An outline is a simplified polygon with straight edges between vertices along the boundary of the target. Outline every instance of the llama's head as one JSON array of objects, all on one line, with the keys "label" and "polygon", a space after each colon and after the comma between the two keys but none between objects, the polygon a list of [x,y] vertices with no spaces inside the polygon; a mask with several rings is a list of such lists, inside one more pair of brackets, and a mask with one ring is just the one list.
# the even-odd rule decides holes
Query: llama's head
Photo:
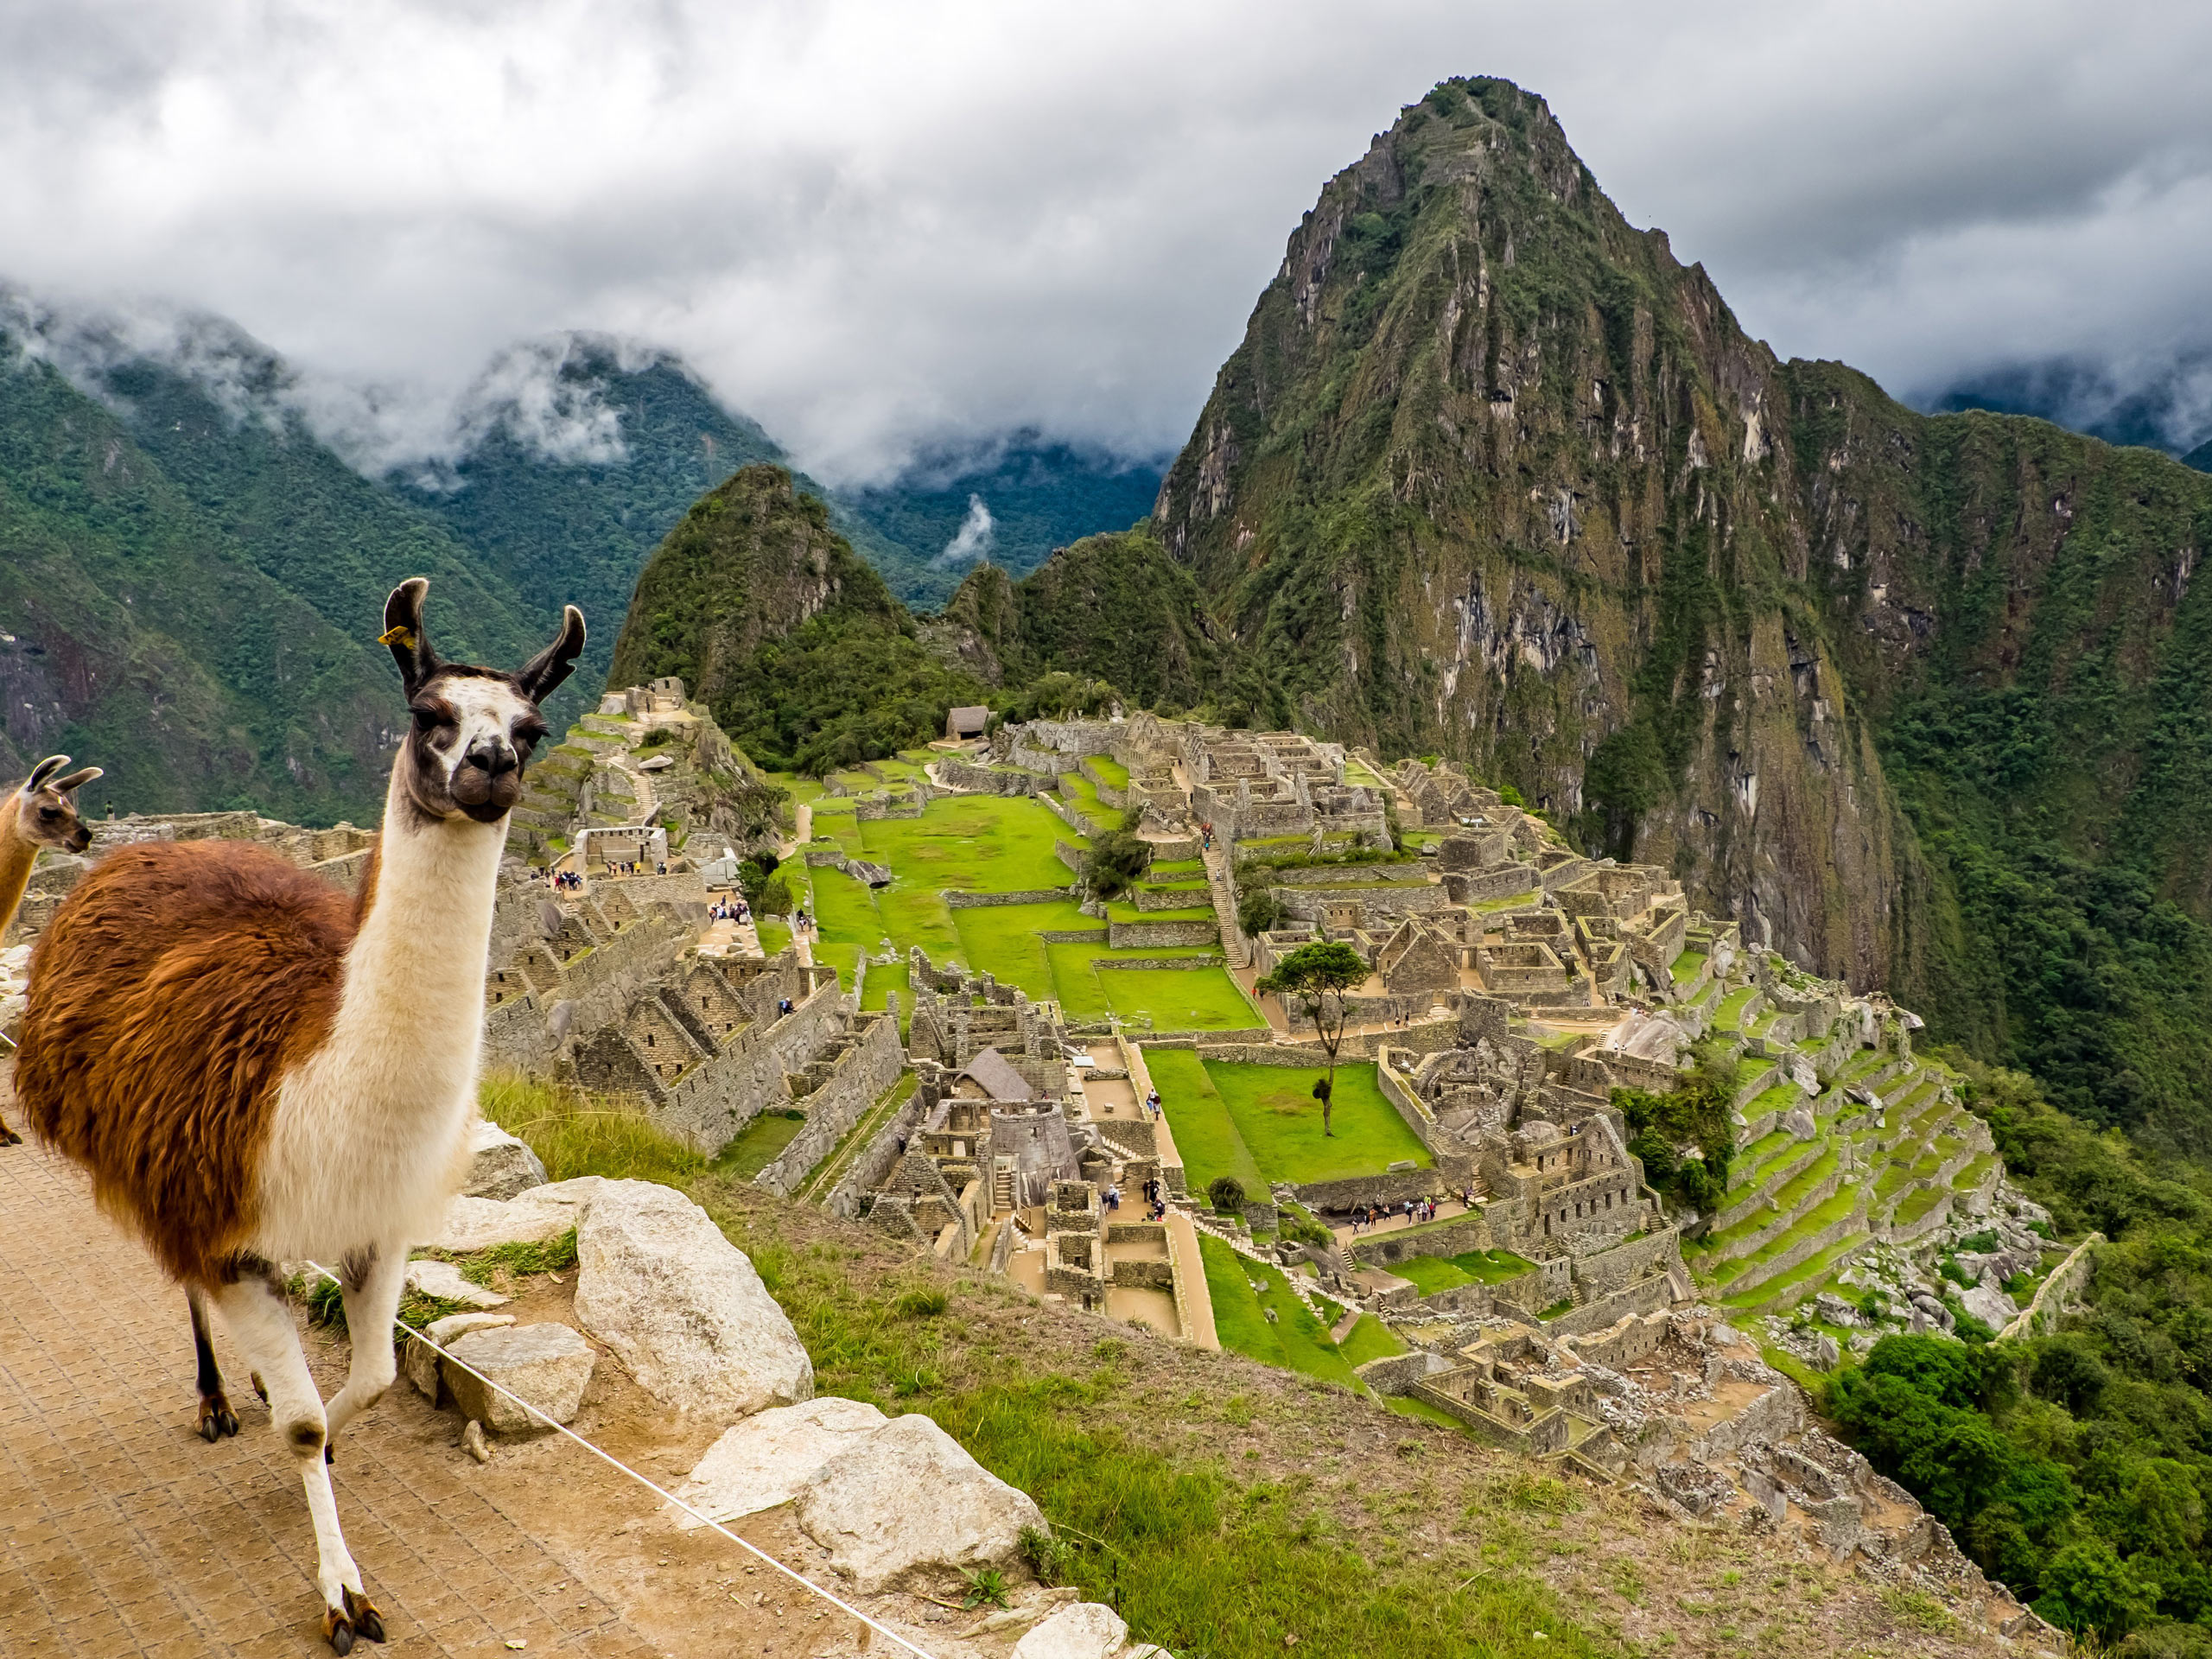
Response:
[{"label": "llama's head", "polygon": [[53,755],[41,761],[16,792],[13,804],[16,834],[34,845],[79,854],[91,844],[92,832],[79,821],[72,796],[76,790],[103,775],[102,769],[93,766],[61,776],[71,760],[67,755]]},{"label": "llama's head", "polygon": [[419,576],[399,586],[387,600],[384,641],[401,669],[412,723],[397,773],[408,799],[425,819],[496,823],[512,809],[522,791],[522,772],[536,743],[548,734],[537,705],[568,677],[586,642],[584,619],[576,606],[566,607],[561,633],[551,645],[515,672],[441,662],[429,641],[421,613],[429,582]]}]

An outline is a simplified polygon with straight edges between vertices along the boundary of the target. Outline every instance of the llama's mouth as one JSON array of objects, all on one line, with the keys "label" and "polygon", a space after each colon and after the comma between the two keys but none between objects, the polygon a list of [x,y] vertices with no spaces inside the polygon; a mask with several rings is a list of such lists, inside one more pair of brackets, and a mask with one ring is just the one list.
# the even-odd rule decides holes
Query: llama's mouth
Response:
[{"label": "llama's mouth", "polygon": [[509,805],[501,805],[494,799],[474,804],[458,804],[464,815],[474,822],[486,824],[496,823],[505,817],[511,809]]}]

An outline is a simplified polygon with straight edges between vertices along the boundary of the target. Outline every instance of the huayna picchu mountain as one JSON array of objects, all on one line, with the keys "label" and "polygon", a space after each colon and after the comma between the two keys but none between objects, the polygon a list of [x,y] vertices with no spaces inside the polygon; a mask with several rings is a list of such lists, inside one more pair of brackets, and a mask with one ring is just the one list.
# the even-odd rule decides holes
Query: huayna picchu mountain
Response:
[{"label": "huayna picchu mountain", "polygon": [[1662,232],[1635,230],[1601,192],[1541,99],[1501,80],[1448,81],[1407,111],[1306,215],[1159,495],[1153,530],[1198,585],[1228,660],[1266,681],[1267,715],[1398,753],[1442,752],[1546,804],[1588,849],[1672,867],[1699,903],[1820,971],[1885,988],[1980,1052],[2033,1067],[2072,1110],[2203,1143],[2211,1139],[2212,848],[2201,826],[2212,791],[2212,601],[2191,584],[2212,527],[2212,479],[2150,449],[2117,448],[2024,416],[1916,414],[1842,365],[1783,360],[1743,331],[1701,268],[1678,264]]},{"label": "huayna picchu mountain", "polygon": [[[1588,852],[1669,867],[1701,906],[1819,972],[1887,989],[1979,1055],[2029,1067],[2076,1114],[2199,1146],[2212,1142],[2212,845],[2198,828],[2212,791],[2212,606],[2191,582],[2212,527],[2212,479],[2150,449],[2118,448],[2022,416],[1916,414],[1842,365],[1783,360],[1744,332],[1704,271],[1618,213],[1539,99],[1497,79],[1444,83],[1332,181],[1300,225],[1142,526],[1077,542],[1020,581],[979,569],[934,620],[838,588],[788,645],[749,632],[737,658],[712,657],[705,612],[734,605],[727,573],[709,585],[672,580],[708,531],[687,519],[639,587],[617,672],[669,671],[731,687],[724,724],[766,745],[762,759],[856,755],[993,685],[1003,703],[1051,671],[1112,682],[1130,700],[1371,744],[1382,755],[1446,754],[1544,806]],[[870,641],[855,676],[823,652],[857,603]],[[779,545],[842,570],[826,520]],[[629,654],[664,626],[702,647]]]}]

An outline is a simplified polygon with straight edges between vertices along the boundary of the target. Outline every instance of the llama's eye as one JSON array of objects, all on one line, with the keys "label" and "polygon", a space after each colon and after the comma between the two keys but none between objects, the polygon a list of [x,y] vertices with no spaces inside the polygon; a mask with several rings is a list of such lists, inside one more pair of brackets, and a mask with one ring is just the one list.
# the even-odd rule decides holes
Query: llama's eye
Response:
[{"label": "llama's eye", "polygon": [[433,732],[442,723],[440,715],[433,711],[418,709],[412,711],[416,730],[426,734]]}]

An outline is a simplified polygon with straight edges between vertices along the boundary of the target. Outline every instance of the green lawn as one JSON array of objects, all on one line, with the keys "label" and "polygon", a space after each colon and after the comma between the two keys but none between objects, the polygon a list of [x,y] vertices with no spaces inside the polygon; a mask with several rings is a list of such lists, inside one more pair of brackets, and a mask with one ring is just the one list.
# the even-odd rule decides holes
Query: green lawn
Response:
[{"label": "green lawn", "polygon": [[1210,903],[1161,911],[1140,911],[1133,903],[1115,899],[1106,906],[1109,921],[1125,923],[1194,921],[1217,921],[1217,914]]},{"label": "green lawn", "polygon": [[1192,876],[1204,879],[1205,873],[1203,860],[1194,858],[1178,861],[1154,861],[1148,864],[1146,873],[1148,879],[1164,881],[1176,877]]},{"label": "green lawn", "polygon": [[1363,1315],[1339,1345],[1339,1351],[1347,1364],[1354,1368],[1375,1359],[1390,1357],[1407,1351],[1407,1344],[1389,1330],[1381,1319],[1372,1315]]},{"label": "green lawn", "polygon": [[[1126,1021],[1149,1014],[1156,1031],[1220,1031],[1259,1029],[1267,1023],[1224,968],[1194,969],[1122,969],[1097,972],[1093,976],[1112,1012]],[[1152,957],[1171,954],[1160,950],[1140,950],[1122,954]],[[1104,955],[1095,947],[1084,947],[1096,956]]]},{"label": "green lawn", "polygon": [[756,915],[756,931],[760,942],[764,956],[773,957],[790,944],[790,930],[783,922]]},{"label": "green lawn", "polygon": [[1210,1076],[1205,1064],[1190,1050],[1145,1049],[1143,1058],[1162,1097],[1165,1114],[1185,1164],[1187,1181],[1193,1193],[1203,1193],[1215,1179],[1224,1174],[1235,1177],[1249,1195],[1265,1195],[1268,1185]]},{"label": "green lawn", "polygon": [[899,998],[899,1019],[902,1039],[910,1027],[914,1001],[911,993],[909,964],[904,958],[894,963],[874,963],[870,965],[863,991],[862,1011],[881,1012],[888,1007],[888,994],[896,990]]},{"label": "green lawn", "polygon": [[[1271,1364],[1356,1387],[1350,1363],[1311,1310],[1290,1290],[1279,1269],[1242,1257],[1225,1242],[1202,1233],[1199,1241],[1217,1332],[1224,1347]],[[1277,1316],[1272,1323],[1264,1316],[1268,1310]],[[1255,1293],[1255,1281],[1266,1287]]]},{"label": "green lawn", "polygon": [[1041,804],[1027,798],[970,795],[931,799],[920,818],[871,820],[860,825],[866,856],[887,863],[899,880],[930,887],[1002,892],[1066,887],[1075,875],[1054,854],[1054,839],[1068,840],[1065,826]]},{"label": "green lawn", "polygon": [[1534,1264],[1508,1250],[1473,1251],[1450,1257],[1423,1255],[1409,1257],[1390,1265],[1386,1270],[1414,1283],[1425,1295],[1474,1283],[1497,1284],[1528,1272]]},{"label": "green lawn", "polygon": [[722,1149],[711,1166],[715,1172],[750,1180],[777,1159],[805,1125],[803,1113],[786,1116],[779,1110],[764,1110]]},{"label": "green lawn", "polygon": [[[1251,1195],[1265,1193],[1268,1181],[1310,1182],[1382,1173],[1390,1162],[1408,1158],[1425,1167],[1432,1162],[1429,1154],[1376,1088],[1372,1065],[1341,1066],[1338,1072],[1332,1137],[1322,1137],[1319,1109],[1309,1092],[1317,1073],[1296,1068],[1204,1062],[1187,1051],[1147,1049],[1145,1053],[1193,1189],[1201,1192],[1219,1174],[1233,1174]],[[1108,981],[1129,976],[1107,973]]]},{"label": "green lawn", "polygon": [[1758,991],[1757,985],[1746,985],[1730,994],[1720,1004],[1715,1013],[1713,1024],[1716,1028],[1733,1030],[1737,1028],[1743,1011]]},{"label": "green lawn", "polygon": [[1691,950],[1682,952],[1671,965],[1670,973],[1674,983],[1678,986],[1689,984],[1704,967],[1707,959],[1705,952]]},{"label": "green lawn", "polygon": [[1086,758],[1085,763],[1098,778],[1109,786],[1120,790],[1126,790],[1130,777],[1126,766],[1105,755],[1094,755]]}]

